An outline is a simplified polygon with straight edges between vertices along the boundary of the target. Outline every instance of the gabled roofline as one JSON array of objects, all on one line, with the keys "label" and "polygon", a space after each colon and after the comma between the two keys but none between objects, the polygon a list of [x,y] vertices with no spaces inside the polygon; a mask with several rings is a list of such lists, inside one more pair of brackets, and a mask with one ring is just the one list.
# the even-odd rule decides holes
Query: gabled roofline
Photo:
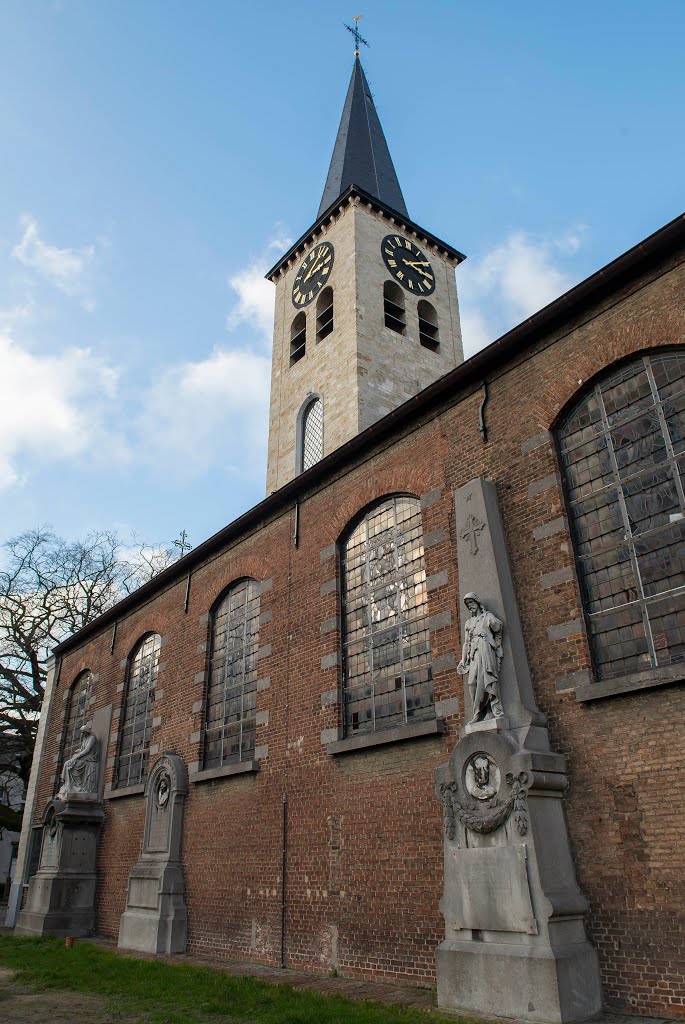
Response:
[{"label": "gabled roofline", "polygon": [[491,371],[507,359],[523,351],[568,318],[581,312],[613,290],[633,279],[679,245],[685,245],[685,212],[658,230],[476,354],[288,483],[208,539],[136,591],[54,648],[53,655],[60,657],[148,601],[159,591],[179,582],[212,555],[265,519],[294,504],[304,494],[350,462],[366,448],[395,433],[469,385],[480,382]]},{"label": "gabled roofline", "polygon": [[265,275],[266,280],[273,280],[293,260],[303,254],[316,235],[332,220],[342,207],[347,206],[352,199],[358,198],[363,204],[380,213],[389,220],[415,235],[426,244],[431,246],[441,254],[446,256],[456,265],[464,261],[466,256],[412,221],[407,217],[388,206],[353,183],[338,198],[292,246],[285,254]]}]

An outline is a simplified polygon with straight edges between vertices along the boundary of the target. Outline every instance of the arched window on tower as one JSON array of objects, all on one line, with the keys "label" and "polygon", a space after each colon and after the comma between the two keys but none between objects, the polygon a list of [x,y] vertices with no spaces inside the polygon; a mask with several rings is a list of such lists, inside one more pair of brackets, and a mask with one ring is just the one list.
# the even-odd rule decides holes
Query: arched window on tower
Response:
[{"label": "arched window on tower", "polygon": [[149,750],[152,727],[154,690],[158,674],[161,639],[160,634],[149,634],[141,640],[129,659],[125,701],[121,721],[119,748],[114,775],[114,789],[142,784],[147,776]]},{"label": "arched window on tower", "polygon": [[316,339],[317,343],[321,341],[325,338],[333,331],[334,323],[333,289],[329,286],[322,291],[317,301]]},{"label": "arched window on tower", "polygon": [[68,698],[68,707],[65,727],[63,737],[60,761],[59,778],[64,762],[74,755],[81,745],[81,738],[80,731],[87,721],[89,704],[92,694],[92,675],[89,669],[79,675],[71,688]]},{"label": "arched window on tower", "polygon": [[299,432],[298,443],[297,472],[304,472],[323,458],[324,451],[323,432],[324,425],[323,414],[323,401],[318,397],[311,399],[301,412],[299,419]]},{"label": "arched window on tower", "polygon": [[685,663],[685,354],[669,352],[640,356],[602,375],[565,415],[556,428],[556,434],[588,632],[596,677],[603,679]]},{"label": "arched window on tower", "polygon": [[398,333],[404,335],[406,330],[406,316],[404,294],[400,286],[395,283],[390,281],[385,281],[383,292],[384,300],[384,312],[385,326]]},{"label": "arched window on tower", "polygon": [[342,595],[344,710],[346,735],[353,735],[435,718],[421,508],[419,500],[411,496],[401,495],[387,498],[369,510],[344,542],[342,550]]},{"label": "arched window on tower", "polygon": [[259,647],[259,621],[260,609],[259,586],[256,580],[246,578],[233,584],[217,606],[213,614],[209,679],[207,691],[203,761],[204,769],[218,768],[226,764],[249,760],[254,757],[255,743],[257,676],[257,654]]},{"label": "arched window on tower", "polygon": [[418,305],[419,339],[421,345],[435,352],[439,350],[439,337],[437,312],[431,303],[425,300],[419,300]]},{"label": "arched window on tower", "polygon": [[303,310],[295,316],[292,322],[290,339],[290,365],[292,366],[297,362],[305,355],[306,341],[306,315]]}]

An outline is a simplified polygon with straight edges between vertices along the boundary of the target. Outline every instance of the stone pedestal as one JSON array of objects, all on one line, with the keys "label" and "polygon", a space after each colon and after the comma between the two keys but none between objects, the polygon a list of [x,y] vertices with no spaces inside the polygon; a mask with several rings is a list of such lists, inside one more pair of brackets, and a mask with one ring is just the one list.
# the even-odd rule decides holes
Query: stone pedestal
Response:
[{"label": "stone pedestal", "polygon": [[471,688],[479,671],[495,698],[488,717],[486,701],[474,709],[468,684],[465,689],[466,724],[447,764],[436,771],[436,790],[444,809],[444,891],[441,903],[446,935],[436,953],[438,1005],[476,1014],[558,1024],[586,1019],[602,1009],[597,954],[587,940],[582,919],[587,905],[578,888],[563,808],[563,794],[567,785],[564,757],[550,750],[546,722],[535,702],[494,483],[476,479],[456,493],[460,594],[469,603],[471,651],[465,644],[460,670],[471,669]]},{"label": "stone pedestal", "polygon": [[101,801],[95,796],[64,800],[54,799],[48,802],[43,818],[43,836],[39,869],[30,881],[25,909],[19,913],[14,934],[85,937],[92,934],[95,926],[96,860],[98,834],[104,815]]},{"label": "stone pedestal", "polygon": [[150,773],[146,786],[146,814],[142,856],[129,875],[126,909],[121,918],[118,944],[120,948],[157,953],[177,953],[185,951],[187,939],[187,916],[184,877],[180,861],[184,800],[188,791],[187,770],[181,758],[173,753],[165,753],[157,760]]}]

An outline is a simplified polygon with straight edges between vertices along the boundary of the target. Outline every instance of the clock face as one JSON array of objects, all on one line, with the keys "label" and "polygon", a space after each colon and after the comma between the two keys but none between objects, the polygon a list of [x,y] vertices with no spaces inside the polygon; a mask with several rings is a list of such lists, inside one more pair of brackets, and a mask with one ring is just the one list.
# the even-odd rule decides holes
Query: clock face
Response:
[{"label": "clock face", "polygon": [[306,306],[313,301],[329,279],[333,267],[334,253],[333,246],[326,241],[315,246],[305,258],[296,275],[292,292],[292,303],[299,308]]},{"label": "clock face", "polygon": [[411,240],[399,235],[386,235],[381,244],[381,249],[384,262],[392,277],[396,280],[407,290],[417,295],[429,295],[435,290],[435,275],[432,267],[426,256]]}]

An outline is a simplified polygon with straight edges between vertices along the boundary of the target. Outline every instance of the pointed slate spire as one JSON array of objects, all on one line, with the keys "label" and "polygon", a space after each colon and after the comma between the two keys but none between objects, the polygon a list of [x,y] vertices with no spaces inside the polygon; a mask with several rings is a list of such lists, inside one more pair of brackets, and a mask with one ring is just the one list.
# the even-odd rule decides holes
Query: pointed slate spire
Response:
[{"label": "pointed slate spire", "polygon": [[386,141],[360,60],[356,56],[318,216],[322,214],[353,183],[394,210],[408,218],[408,213]]}]

